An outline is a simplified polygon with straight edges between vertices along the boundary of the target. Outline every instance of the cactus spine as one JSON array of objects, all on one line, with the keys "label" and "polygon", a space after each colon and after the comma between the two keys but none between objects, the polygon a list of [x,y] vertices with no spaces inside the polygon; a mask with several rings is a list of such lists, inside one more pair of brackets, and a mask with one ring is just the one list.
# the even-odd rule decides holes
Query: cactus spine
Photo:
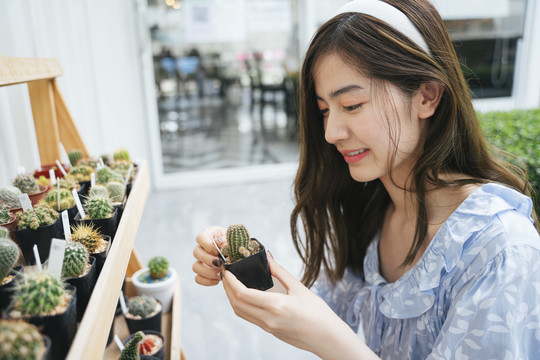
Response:
[{"label": "cactus spine", "polygon": [[23,317],[42,315],[46,315],[52,312],[57,306],[61,305],[63,296],[66,294],[65,285],[63,282],[51,274],[46,272],[25,273],[25,272],[15,286],[15,293],[13,301],[14,309],[20,311]]},{"label": "cactus spine", "polygon": [[155,256],[149,260],[148,265],[150,276],[153,279],[160,279],[166,276],[168,272],[169,263],[167,259],[168,258],[166,258],[162,256]]},{"label": "cactus spine", "polygon": [[66,244],[62,269],[62,278],[75,277],[80,276],[88,263],[89,259],[89,255],[87,250],[85,246],[79,242],[71,241],[67,241]]},{"label": "cactus spine", "polygon": [[17,225],[19,229],[32,229],[34,230],[41,226],[45,226],[53,224],[58,218],[58,213],[47,204],[40,203],[32,209],[25,212],[17,212],[18,223]]},{"label": "cactus spine", "polygon": [[92,254],[97,253],[99,248],[103,246],[106,242],[102,237],[100,233],[95,229],[91,223],[90,224],[78,223],[72,227],[72,234],[71,236],[72,240],[80,243],[84,245],[89,253]]},{"label": "cactus spine", "polygon": [[77,149],[76,149],[69,152],[68,155],[69,160],[72,167],[75,167],[80,159],[82,159],[83,155],[82,151]]},{"label": "cactus spine", "polygon": [[109,196],[106,186],[99,184],[97,184],[91,188],[89,192],[89,196],[97,196],[95,195],[104,196]]},{"label": "cactus spine", "polygon": [[138,343],[143,339],[144,335],[143,331],[138,331],[133,337],[125,346],[121,353],[119,360],[137,360],[140,358],[139,355],[139,348]]},{"label": "cactus spine", "polygon": [[20,254],[19,249],[16,243],[10,239],[6,238],[0,238],[0,284],[2,284],[3,279],[10,273],[16,263],[18,259]]},{"label": "cactus spine", "polygon": [[125,194],[125,189],[124,184],[116,181],[111,181],[113,182],[109,182],[106,186],[108,193],[109,197],[113,203],[118,203],[122,202]]},{"label": "cactus spine", "polygon": [[229,258],[232,264],[233,263],[242,259],[250,255],[249,249],[250,237],[248,232],[244,225],[230,225],[227,230],[227,242],[229,250]]},{"label": "cactus spine", "polygon": [[13,185],[21,190],[22,193],[31,194],[39,193],[40,189],[36,179],[30,174],[19,174],[13,181]]},{"label": "cactus spine", "polygon": [[147,295],[135,296],[130,302],[129,300],[128,311],[129,313],[135,316],[140,316],[141,318],[145,318],[152,314],[155,310],[157,305],[157,301],[152,297]]},{"label": "cactus spine", "polygon": [[94,170],[92,167],[85,165],[76,165],[78,166],[74,166],[70,172],[70,174],[74,176],[79,182],[88,181],[90,181],[91,175],[93,172],[94,174]]},{"label": "cactus spine", "polygon": [[17,208],[21,207],[21,204],[19,200],[18,196],[22,193],[20,189],[14,186],[8,186],[0,188],[0,203],[6,204],[5,205],[9,208]]},{"label": "cactus spine", "polygon": [[112,203],[108,196],[96,195],[91,195],[86,199],[85,204],[85,209],[90,219],[103,219],[108,218],[112,215],[113,211]]},{"label": "cactus spine", "polygon": [[122,175],[117,172],[106,166],[101,168],[96,171],[96,183],[98,184],[102,184],[104,185],[111,181],[123,181],[123,179]]},{"label": "cactus spine", "polygon": [[14,360],[41,359],[45,351],[45,344],[42,336],[36,326],[28,323],[22,320],[0,320],[0,358]]}]

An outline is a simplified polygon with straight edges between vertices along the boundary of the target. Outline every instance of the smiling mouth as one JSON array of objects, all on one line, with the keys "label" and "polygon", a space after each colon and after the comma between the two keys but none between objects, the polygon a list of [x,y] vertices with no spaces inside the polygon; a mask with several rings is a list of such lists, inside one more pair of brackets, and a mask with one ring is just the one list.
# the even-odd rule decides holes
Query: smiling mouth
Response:
[{"label": "smiling mouth", "polygon": [[346,156],[355,156],[363,153],[368,150],[366,149],[363,149],[359,150],[351,152],[344,154]]}]

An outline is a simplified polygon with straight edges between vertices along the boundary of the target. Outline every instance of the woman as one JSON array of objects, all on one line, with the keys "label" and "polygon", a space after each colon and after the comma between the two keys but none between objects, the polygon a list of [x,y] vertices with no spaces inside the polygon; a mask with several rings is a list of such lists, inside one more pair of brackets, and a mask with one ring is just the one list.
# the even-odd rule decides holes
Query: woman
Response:
[{"label": "woman", "polygon": [[[221,271],[207,231],[218,237],[224,235],[223,228],[211,227],[197,236],[198,246],[194,249],[196,281],[204,286],[217,284],[220,277],[235,313],[289,343],[326,359],[437,359],[540,358],[540,243],[538,223],[530,198],[531,189],[524,172],[494,156],[482,136],[460,66],[442,19],[428,0],[355,0],[343,6],[336,15],[318,29],[306,54],[302,70],[300,118],[301,152],[299,168],[295,181],[296,204],[291,217],[292,240],[306,267],[301,284],[271,259],[271,272],[287,289],[287,295],[247,289],[229,272]],[[297,226],[300,219],[307,239],[301,240]],[[356,333],[363,328],[365,343]]]}]

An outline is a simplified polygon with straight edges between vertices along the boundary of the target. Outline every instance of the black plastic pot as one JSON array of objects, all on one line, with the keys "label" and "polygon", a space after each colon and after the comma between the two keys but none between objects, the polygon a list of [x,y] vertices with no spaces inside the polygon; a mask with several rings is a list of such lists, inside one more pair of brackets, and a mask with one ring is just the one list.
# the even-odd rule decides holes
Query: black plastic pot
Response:
[{"label": "black plastic pot", "polygon": [[101,234],[110,236],[113,240],[116,231],[118,222],[117,219],[117,210],[115,209],[112,216],[108,218],[104,219],[95,219],[81,220],[79,212],[74,218],[75,223],[93,224],[94,228]]},{"label": "black plastic pot", "polygon": [[160,311],[153,315],[145,318],[139,319],[130,318],[124,314],[125,320],[130,333],[135,333],[140,330],[146,332],[146,330],[151,330],[160,332],[161,330],[162,316],[163,308],[160,301],[156,299],[159,303]]},{"label": "black plastic pot", "polygon": [[109,251],[111,238],[110,236],[104,236],[105,241],[106,240],[108,244],[106,249],[99,253],[94,253],[89,255],[93,257],[96,258],[96,279],[97,277],[98,279]]},{"label": "black plastic pot", "polygon": [[[150,334],[159,336],[162,339],[163,343],[161,349],[156,353],[152,355],[140,355],[142,360],[142,356],[152,356],[162,360],[164,360],[165,356],[165,348],[166,344],[165,342],[165,338],[163,335],[160,331],[148,330],[141,330],[143,331],[145,335],[150,335]],[[124,340],[123,343],[125,345],[134,337],[135,333],[132,333],[129,337]]]},{"label": "black plastic pot", "polygon": [[52,356],[52,350],[51,352],[52,343],[51,339],[47,336],[46,335],[42,335],[42,337],[44,341],[45,347],[45,351],[42,357],[41,356],[41,360],[51,360]]},{"label": "black plastic pot", "polygon": [[87,273],[82,276],[78,277],[74,277],[66,278],[65,281],[71,285],[77,288],[77,321],[81,321],[89,301],[91,295],[97,280],[96,271],[96,259],[91,256],[90,261],[91,266]]},{"label": "black plastic pot", "polygon": [[113,206],[117,211],[117,223],[119,223],[121,219],[126,202],[126,196],[124,196],[124,198],[122,202],[120,203],[114,203]]},{"label": "black plastic pot", "polygon": [[4,311],[10,304],[13,297],[14,291],[14,286],[16,281],[23,271],[24,266],[20,265],[16,265],[9,274],[15,277],[9,282],[0,286],[0,313]]},{"label": "black plastic pot", "polygon": [[261,290],[266,290],[273,287],[273,283],[264,246],[256,239],[252,238],[251,240],[255,240],[259,243],[261,250],[257,253],[248,257],[231,264],[225,264],[225,269],[232,272],[246,287]]},{"label": "black plastic pot", "polygon": [[82,181],[78,183],[81,185],[80,186],[80,190],[78,191],[79,197],[87,196],[90,188],[91,182],[89,181]]},{"label": "black plastic pot", "polygon": [[15,236],[27,265],[35,265],[36,263],[35,257],[33,251],[33,246],[37,245],[41,263],[43,263],[48,259],[50,248],[52,238],[58,237],[59,233],[58,228],[59,228],[60,220],[56,220],[53,224],[46,226],[42,226],[37,229],[28,229],[20,230],[18,226],[14,229]]},{"label": "black plastic pot", "polygon": [[[65,312],[64,313],[48,316],[35,316],[22,318],[25,320],[37,326],[43,335],[47,335],[52,341],[51,351],[52,355],[50,359],[55,360],[61,360],[65,359],[73,341],[77,328],[77,316],[76,312],[77,300],[76,288],[68,284],[67,289],[72,295],[72,297]],[[8,319],[10,316],[11,309],[9,307],[7,311]]]}]

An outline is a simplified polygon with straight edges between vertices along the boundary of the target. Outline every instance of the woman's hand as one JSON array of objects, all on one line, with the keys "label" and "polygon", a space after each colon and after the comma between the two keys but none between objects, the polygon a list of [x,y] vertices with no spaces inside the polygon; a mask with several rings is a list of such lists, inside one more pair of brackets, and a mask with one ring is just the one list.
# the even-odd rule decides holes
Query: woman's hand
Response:
[{"label": "woman's hand", "polygon": [[286,290],[286,294],[269,291],[265,292],[245,287],[230,271],[224,271],[223,284],[228,297],[236,315],[258,326],[282,340],[294,346],[311,352],[325,359],[356,359],[371,358],[370,355],[374,355],[352,330],[349,326],[340,319],[328,306],[325,302],[287,272],[284,268],[277,264],[269,253],[268,259],[272,275],[279,280]]},{"label": "woman's hand", "polygon": [[194,249],[193,254],[197,261],[193,264],[192,269],[197,275],[195,276],[195,280],[199,285],[210,286],[217,285],[220,280],[220,274],[223,269],[223,267],[217,256],[218,252],[210,237],[211,236],[219,242],[219,239],[225,239],[226,233],[226,229],[218,226],[211,226],[200,233],[195,237],[198,245]]}]

